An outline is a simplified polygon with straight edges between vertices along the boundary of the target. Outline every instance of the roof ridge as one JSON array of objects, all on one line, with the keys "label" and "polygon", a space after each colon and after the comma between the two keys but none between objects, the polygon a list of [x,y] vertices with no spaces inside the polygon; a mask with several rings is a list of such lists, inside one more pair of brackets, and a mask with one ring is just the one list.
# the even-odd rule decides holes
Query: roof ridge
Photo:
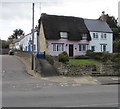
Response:
[{"label": "roof ridge", "polygon": [[49,16],[62,17],[67,17],[70,18],[68,17],[74,18],[85,19],[81,17],[72,16],[60,15],[54,15],[43,13],[42,12],[41,17],[44,16]]}]

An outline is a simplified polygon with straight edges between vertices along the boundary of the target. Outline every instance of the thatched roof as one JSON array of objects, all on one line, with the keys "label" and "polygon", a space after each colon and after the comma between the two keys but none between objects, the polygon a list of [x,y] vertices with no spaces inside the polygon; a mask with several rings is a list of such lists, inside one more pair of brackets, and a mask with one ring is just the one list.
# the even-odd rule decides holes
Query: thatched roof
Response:
[{"label": "thatched roof", "polygon": [[63,16],[52,15],[42,14],[40,19],[39,22],[39,28],[42,21],[43,26],[46,39],[60,39],[60,32],[67,32],[68,34],[68,40],[81,40],[81,34],[85,33],[88,34],[88,38],[89,40],[91,39],[89,33],[89,32],[84,22],[84,19],[82,18]]}]

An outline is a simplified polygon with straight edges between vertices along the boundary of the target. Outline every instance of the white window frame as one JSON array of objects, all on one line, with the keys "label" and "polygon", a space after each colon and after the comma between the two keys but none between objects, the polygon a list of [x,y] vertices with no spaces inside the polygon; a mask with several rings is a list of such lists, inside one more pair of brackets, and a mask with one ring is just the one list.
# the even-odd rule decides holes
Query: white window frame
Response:
[{"label": "white window frame", "polygon": [[93,39],[98,39],[98,33],[93,33]]},{"label": "white window frame", "polygon": [[[101,52],[106,52],[107,50],[107,44],[101,44]],[[105,47],[105,48],[104,49],[104,47]]]},{"label": "white window frame", "polygon": [[105,33],[101,33],[101,39],[107,39],[107,34]]},{"label": "white window frame", "polygon": [[67,39],[68,37],[68,33],[66,32],[60,32],[60,37],[64,39]]},{"label": "white window frame", "polygon": [[62,43],[52,43],[52,51],[57,52],[58,52],[61,51],[59,52],[64,51],[64,44]]},{"label": "white window frame", "polygon": [[88,48],[89,44],[79,44],[79,50],[80,52],[84,51],[84,52],[88,50]]},{"label": "white window frame", "polygon": [[108,34],[104,33],[104,37],[102,38],[107,39],[107,35]]}]

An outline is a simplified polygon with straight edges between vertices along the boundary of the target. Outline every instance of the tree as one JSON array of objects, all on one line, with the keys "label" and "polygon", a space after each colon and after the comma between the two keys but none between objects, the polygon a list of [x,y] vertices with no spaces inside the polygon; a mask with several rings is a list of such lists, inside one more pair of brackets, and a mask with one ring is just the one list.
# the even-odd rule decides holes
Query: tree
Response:
[{"label": "tree", "polygon": [[20,29],[17,29],[13,31],[13,35],[15,39],[18,39],[18,36],[20,36],[24,34],[24,31]]},{"label": "tree", "polygon": [[7,42],[12,43],[13,39],[18,39],[18,36],[22,37],[20,36],[23,35],[24,35],[24,31],[21,29],[16,29],[12,32],[14,33],[10,36],[8,38]]},{"label": "tree", "polygon": [[107,13],[107,20],[106,21],[110,28],[112,29],[113,33],[113,40],[119,39],[119,32],[117,24],[117,18],[116,20],[114,16],[109,16]]},{"label": "tree", "polygon": [[109,16],[107,13],[107,21],[106,19],[107,24],[111,27],[109,28],[118,28],[117,23],[117,18],[116,20],[114,16]]},{"label": "tree", "polygon": [[114,52],[120,53],[120,40],[116,40],[113,42],[113,46]]},{"label": "tree", "polygon": [[119,32],[119,27],[117,25],[117,18],[116,20],[114,16],[110,16],[108,15],[107,21],[106,21],[112,30],[113,32],[113,40],[117,40],[120,39],[119,33],[120,31]]}]

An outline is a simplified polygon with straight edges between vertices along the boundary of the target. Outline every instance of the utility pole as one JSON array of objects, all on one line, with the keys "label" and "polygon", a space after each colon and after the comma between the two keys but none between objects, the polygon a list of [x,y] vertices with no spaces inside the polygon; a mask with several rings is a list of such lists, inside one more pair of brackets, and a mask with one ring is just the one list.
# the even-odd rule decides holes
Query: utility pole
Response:
[{"label": "utility pole", "polygon": [[33,3],[32,16],[32,70],[34,70],[34,63],[35,65],[34,60],[35,60],[34,57],[34,3]]}]

